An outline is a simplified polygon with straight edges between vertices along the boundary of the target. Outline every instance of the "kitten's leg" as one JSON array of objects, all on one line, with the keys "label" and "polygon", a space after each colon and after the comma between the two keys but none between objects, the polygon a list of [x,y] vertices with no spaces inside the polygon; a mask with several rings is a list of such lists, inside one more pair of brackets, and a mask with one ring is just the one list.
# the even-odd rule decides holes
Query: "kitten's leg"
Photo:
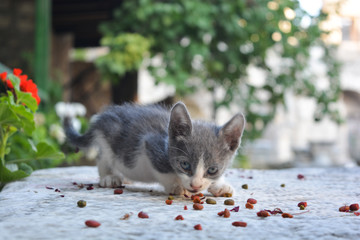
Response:
[{"label": "kitten's leg", "polygon": [[97,165],[100,178],[99,186],[102,187],[114,188],[122,185],[121,175],[117,173],[116,172],[113,165],[113,155],[106,141],[101,138],[98,140],[99,148],[97,159]]},{"label": "kitten's leg", "polygon": [[208,191],[214,195],[215,197],[221,196],[226,193],[231,193],[232,195],[234,191],[233,189],[230,185],[226,183],[223,177],[222,177],[217,180],[217,181],[212,183],[208,189]]}]

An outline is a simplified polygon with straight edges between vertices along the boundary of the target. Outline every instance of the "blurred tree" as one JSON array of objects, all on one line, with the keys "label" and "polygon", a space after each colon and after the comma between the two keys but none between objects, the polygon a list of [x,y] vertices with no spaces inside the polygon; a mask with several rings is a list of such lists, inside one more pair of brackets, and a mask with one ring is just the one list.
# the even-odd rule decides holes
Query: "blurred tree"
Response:
[{"label": "blurred tree", "polygon": [[[274,117],[277,107],[285,104],[285,92],[290,91],[300,95],[311,97],[317,101],[317,110],[314,118],[318,120],[327,115],[336,121],[341,121],[337,110],[332,108],[332,103],[337,101],[340,92],[339,79],[339,64],[334,57],[334,47],[326,44],[323,39],[329,33],[319,27],[327,16],[322,11],[319,16],[313,17],[300,8],[297,0],[238,0],[230,1],[214,0],[210,1],[194,0],[190,1],[184,0],[165,1],[155,0],[124,1],[120,7],[114,11],[114,19],[101,25],[100,29],[105,36],[113,36],[126,33],[137,33],[151,41],[150,53],[152,57],[159,57],[162,61],[151,61],[148,68],[158,82],[164,82],[175,86],[178,95],[184,95],[200,88],[205,88],[214,93],[213,102],[214,113],[221,107],[236,103],[245,111],[248,123],[247,137],[251,139],[259,137],[264,127]],[[312,71],[309,60],[312,47],[321,49],[322,61],[326,70],[326,78],[329,88],[322,91],[316,87],[316,75]],[[248,67],[253,65],[265,73],[266,81],[261,84],[253,84],[248,78]],[[272,66],[275,60],[268,57],[270,52],[276,53],[280,65]],[[215,92],[221,88],[224,94],[219,97]]]}]

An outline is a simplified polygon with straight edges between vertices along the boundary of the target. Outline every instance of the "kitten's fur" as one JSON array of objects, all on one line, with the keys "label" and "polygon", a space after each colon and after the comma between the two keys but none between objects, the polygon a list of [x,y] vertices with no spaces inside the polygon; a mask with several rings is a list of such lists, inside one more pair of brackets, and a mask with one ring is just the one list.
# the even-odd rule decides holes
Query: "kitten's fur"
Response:
[{"label": "kitten's fur", "polygon": [[97,164],[100,177],[100,187],[113,187],[121,185],[124,177],[133,181],[150,182],[157,182],[164,186],[166,192],[170,194],[186,194],[207,190],[215,196],[233,192],[232,187],[224,182],[222,176],[225,169],[230,164],[241,141],[245,120],[242,114],[237,114],[221,128],[213,124],[199,121],[192,121],[185,105],[179,101],[170,111],[160,106],[143,106],[128,104],[120,106],[111,106],[104,112],[96,116],[89,129],[84,135],[79,135],[71,126],[69,119],[64,122],[66,135],[71,144],[83,149],[93,146],[98,148]]}]

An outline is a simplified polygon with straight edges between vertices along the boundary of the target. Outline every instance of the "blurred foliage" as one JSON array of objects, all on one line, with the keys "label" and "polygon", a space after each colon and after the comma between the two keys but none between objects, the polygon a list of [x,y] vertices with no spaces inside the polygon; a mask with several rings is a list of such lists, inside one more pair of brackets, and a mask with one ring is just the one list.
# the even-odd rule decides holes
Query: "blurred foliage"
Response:
[{"label": "blurred foliage", "polygon": [[127,33],[123,34],[114,35],[110,32],[104,36],[101,40],[101,45],[109,48],[109,53],[96,59],[95,64],[99,69],[105,79],[111,81],[115,83],[127,72],[138,70],[143,60],[144,56],[148,51],[150,47],[150,41],[142,36],[138,34]]},{"label": "blurred foliage", "polygon": [[[339,62],[334,58],[335,48],[324,43],[324,38],[330,33],[318,27],[328,17],[322,11],[319,16],[313,17],[300,8],[297,0],[246,0],[226,1],[216,0],[208,1],[194,0],[190,1],[184,0],[165,1],[155,0],[134,0],[124,1],[120,7],[114,11],[114,19],[101,25],[100,29],[104,36],[114,36],[135,33],[151,40],[150,57],[162,59],[159,61],[151,61],[148,68],[157,81],[176,86],[177,94],[184,95],[200,88],[205,88],[214,93],[213,106],[215,112],[222,106],[228,107],[235,104],[245,111],[247,122],[246,139],[254,139],[260,137],[264,127],[274,118],[277,107],[286,105],[284,93],[289,92],[315,99],[317,103],[317,109],[314,117],[317,121],[326,116],[337,122],[341,121],[339,114],[332,104],[338,99],[340,91],[339,80]],[[321,62],[324,66],[328,89],[322,90],[317,87],[317,77],[310,65],[310,51],[318,46],[321,53]],[[266,81],[262,84],[253,84],[248,78],[249,65],[255,67],[265,73]],[[215,94],[220,88],[224,94],[220,97]],[[276,53],[274,58],[268,55],[272,52]]]}]

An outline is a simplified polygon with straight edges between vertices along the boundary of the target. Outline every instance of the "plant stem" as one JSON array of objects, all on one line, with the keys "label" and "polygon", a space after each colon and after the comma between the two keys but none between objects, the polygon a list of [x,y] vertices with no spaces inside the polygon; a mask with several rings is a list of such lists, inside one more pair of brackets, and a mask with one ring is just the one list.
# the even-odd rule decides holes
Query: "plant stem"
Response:
[{"label": "plant stem", "polygon": [[3,132],[2,133],[2,138],[1,140],[0,151],[1,165],[4,166],[5,166],[5,154],[7,143],[7,142],[9,135],[9,128],[8,128]]}]

